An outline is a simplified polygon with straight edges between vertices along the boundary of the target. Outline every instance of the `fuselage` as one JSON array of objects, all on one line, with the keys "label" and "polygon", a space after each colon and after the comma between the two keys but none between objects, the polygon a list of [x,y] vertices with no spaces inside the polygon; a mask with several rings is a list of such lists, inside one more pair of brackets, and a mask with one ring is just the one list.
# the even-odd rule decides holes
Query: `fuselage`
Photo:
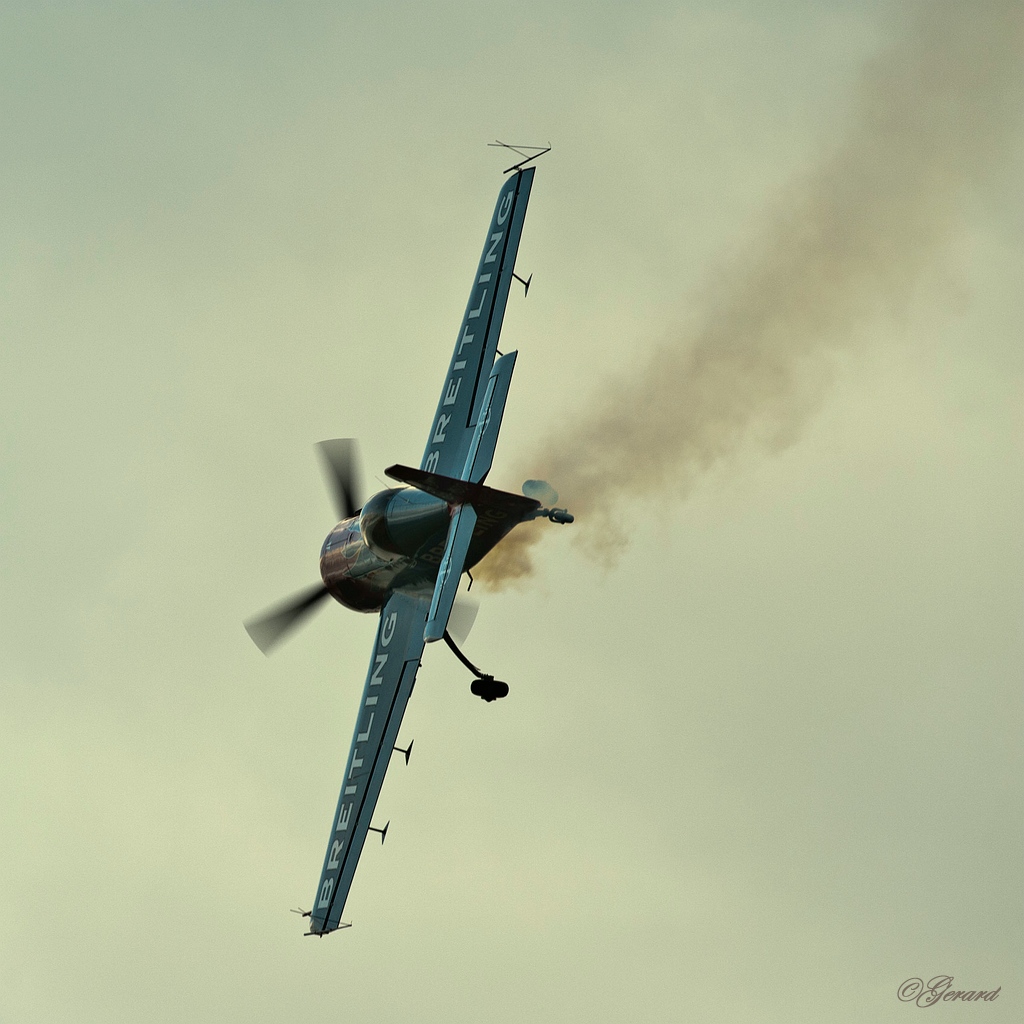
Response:
[{"label": "fuselage", "polygon": [[[394,591],[421,594],[429,598],[433,592],[439,566],[444,554],[453,507],[443,500],[413,488],[396,488],[379,492],[369,499],[357,515],[339,522],[328,535],[321,550],[320,569],[323,582],[334,599],[349,608],[365,612],[379,611]],[[478,508],[478,518],[464,568],[470,569],[524,518],[503,508]]]}]

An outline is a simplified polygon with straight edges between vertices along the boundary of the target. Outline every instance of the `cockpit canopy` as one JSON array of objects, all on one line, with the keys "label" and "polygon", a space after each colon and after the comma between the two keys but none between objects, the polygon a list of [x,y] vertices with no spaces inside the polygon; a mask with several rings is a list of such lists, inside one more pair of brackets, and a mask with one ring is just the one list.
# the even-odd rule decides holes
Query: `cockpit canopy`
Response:
[{"label": "cockpit canopy", "polygon": [[365,503],[359,518],[359,529],[364,543],[379,557],[390,560],[400,557],[412,557],[421,553],[424,548],[434,543],[443,543],[451,519],[447,502],[412,488],[398,488],[378,492]]}]

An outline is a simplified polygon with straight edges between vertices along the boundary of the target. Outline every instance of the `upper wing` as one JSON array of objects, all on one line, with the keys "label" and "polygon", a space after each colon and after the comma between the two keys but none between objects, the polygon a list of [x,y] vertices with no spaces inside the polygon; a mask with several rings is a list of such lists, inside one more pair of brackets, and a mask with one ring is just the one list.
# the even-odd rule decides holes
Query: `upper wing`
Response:
[{"label": "upper wing", "polygon": [[343,910],[419,665],[424,645],[423,634],[429,608],[429,598],[417,598],[396,591],[383,609],[337,808],[334,817],[321,877],[310,919],[310,934],[324,934],[338,928]]},{"label": "upper wing", "polygon": [[455,478],[462,477],[474,430],[483,404],[485,387],[494,359],[535,169],[528,166],[507,179],[500,191],[469,300],[456,343],[420,469]]}]

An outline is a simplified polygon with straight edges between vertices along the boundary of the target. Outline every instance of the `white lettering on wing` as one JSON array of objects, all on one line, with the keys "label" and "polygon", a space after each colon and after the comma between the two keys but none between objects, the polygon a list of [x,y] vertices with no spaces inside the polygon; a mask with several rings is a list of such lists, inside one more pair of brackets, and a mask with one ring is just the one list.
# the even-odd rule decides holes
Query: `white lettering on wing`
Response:
[{"label": "white lettering on wing", "polygon": [[357,742],[364,742],[368,741],[375,714],[374,712],[370,712],[369,719],[366,725],[365,731],[359,733],[356,738]]},{"label": "white lettering on wing", "polygon": [[330,858],[328,864],[328,869],[337,869],[339,866],[339,858],[344,845],[344,840],[335,840],[332,844],[330,854]]},{"label": "white lettering on wing", "polygon": [[319,900],[317,906],[319,910],[327,907],[336,882],[333,878],[325,879],[321,888]]},{"label": "white lettering on wing", "polygon": [[[468,360],[463,357],[463,349],[474,341],[474,334],[470,332],[470,320],[480,318],[489,296],[490,289],[485,287],[478,298],[477,306],[472,306],[472,296],[461,336],[458,340],[450,376],[445,384],[441,405],[442,409],[457,404],[461,388],[462,373],[467,368]],[[489,233],[481,265],[495,263],[498,256],[497,251],[504,238],[504,230]],[[445,443],[448,429],[453,416],[439,411],[429,445],[441,445]],[[511,187],[499,200],[496,216],[495,225],[501,227],[508,220],[515,198],[515,190]],[[441,450],[437,448],[427,453],[423,466],[427,472],[436,472],[440,462]],[[491,272],[479,272],[476,285],[487,285],[492,279]],[[381,646],[386,646],[382,633]]]},{"label": "white lettering on wing", "polygon": [[369,686],[376,686],[381,685],[383,679],[380,673],[387,661],[389,656],[388,654],[377,654],[375,660],[376,664],[369,682]]},{"label": "white lettering on wing", "polygon": [[351,802],[343,804],[336,823],[335,831],[342,831],[347,830],[353,806]]},{"label": "white lettering on wing", "polygon": [[468,312],[467,317],[470,319],[479,317],[487,297],[488,289],[485,288],[480,299],[478,306]]},{"label": "white lettering on wing", "polygon": [[451,379],[443,403],[445,406],[454,404],[457,398],[460,389],[462,377]]},{"label": "white lettering on wing", "polygon": [[503,237],[503,232],[498,232],[491,235],[490,238],[491,245],[486,251],[483,262],[486,263],[494,262],[496,258],[495,249]]},{"label": "white lettering on wing", "polygon": [[445,440],[447,427],[451,420],[451,415],[441,414],[438,418],[437,426],[432,439],[432,443],[441,443]]},{"label": "white lettering on wing", "polygon": [[381,631],[381,646],[386,647],[390,644],[396,627],[397,619],[397,612],[392,612],[388,619],[382,624]]},{"label": "white lettering on wing", "polygon": [[497,220],[498,225],[503,224],[507,218],[515,194],[510,190],[503,198],[500,204]]}]

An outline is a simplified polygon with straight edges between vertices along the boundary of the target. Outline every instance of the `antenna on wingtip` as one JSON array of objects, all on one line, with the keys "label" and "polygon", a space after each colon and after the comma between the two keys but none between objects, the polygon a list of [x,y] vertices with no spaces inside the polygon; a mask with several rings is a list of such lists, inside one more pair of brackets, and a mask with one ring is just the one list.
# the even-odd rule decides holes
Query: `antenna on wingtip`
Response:
[{"label": "antenna on wingtip", "polygon": [[368,827],[368,831],[372,831],[377,833],[381,835],[382,846],[385,840],[387,832],[390,824],[389,820],[382,829],[376,828],[372,826]]},{"label": "antenna on wingtip", "polygon": [[405,758],[405,763],[408,765],[414,741],[410,741],[408,747],[403,749],[403,748],[396,746],[393,747],[393,751],[401,752]]},{"label": "antenna on wingtip", "polygon": [[551,151],[552,147],[550,143],[545,147],[531,146],[514,146],[497,140],[493,143],[488,143],[488,147],[501,147],[516,153],[524,159],[501,172],[505,174],[519,170],[527,164]]},{"label": "antenna on wingtip", "polygon": [[303,934],[306,937],[315,936],[322,938],[339,930],[347,929],[352,927],[352,923],[339,921],[335,928],[321,931],[309,931]]}]

